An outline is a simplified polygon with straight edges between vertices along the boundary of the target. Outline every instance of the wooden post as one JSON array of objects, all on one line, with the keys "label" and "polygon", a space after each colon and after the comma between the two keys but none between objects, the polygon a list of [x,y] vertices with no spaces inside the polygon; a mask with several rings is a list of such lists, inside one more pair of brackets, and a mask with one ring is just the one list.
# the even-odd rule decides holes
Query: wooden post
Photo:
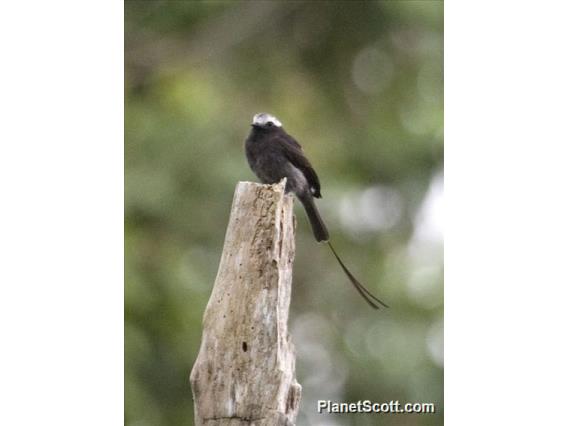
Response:
[{"label": "wooden post", "polygon": [[291,292],[293,259],[295,250],[295,235],[293,211],[293,197],[284,193],[285,180],[276,185],[263,185],[241,181],[236,188],[222,256],[213,290],[204,314],[202,340],[199,354],[190,375],[195,407],[195,426],[206,426],[294,426],[302,390],[295,377],[295,351],[289,335],[287,325]]}]

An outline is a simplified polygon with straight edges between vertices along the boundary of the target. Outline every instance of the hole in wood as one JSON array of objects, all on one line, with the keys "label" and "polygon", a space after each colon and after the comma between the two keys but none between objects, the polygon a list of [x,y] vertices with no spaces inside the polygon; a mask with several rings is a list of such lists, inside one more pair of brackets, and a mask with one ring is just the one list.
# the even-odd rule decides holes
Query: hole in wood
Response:
[{"label": "hole in wood", "polygon": [[244,352],[247,352],[248,348],[248,347],[246,342],[242,342],[242,348]]}]

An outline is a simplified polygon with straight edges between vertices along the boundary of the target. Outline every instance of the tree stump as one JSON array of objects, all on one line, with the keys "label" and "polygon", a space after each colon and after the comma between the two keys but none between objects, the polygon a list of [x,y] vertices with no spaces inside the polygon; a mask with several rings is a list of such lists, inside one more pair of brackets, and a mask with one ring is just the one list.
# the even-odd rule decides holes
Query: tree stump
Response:
[{"label": "tree stump", "polygon": [[295,231],[293,211],[293,197],[285,194],[285,179],[276,185],[264,185],[248,182],[239,182],[236,188],[222,255],[213,290],[204,314],[202,340],[199,354],[190,375],[195,407],[195,426],[239,426],[244,425],[267,426],[294,426],[302,390],[295,377],[295,351],[289,335],[287,325],[291,292],[293,259],[295,251]]}]

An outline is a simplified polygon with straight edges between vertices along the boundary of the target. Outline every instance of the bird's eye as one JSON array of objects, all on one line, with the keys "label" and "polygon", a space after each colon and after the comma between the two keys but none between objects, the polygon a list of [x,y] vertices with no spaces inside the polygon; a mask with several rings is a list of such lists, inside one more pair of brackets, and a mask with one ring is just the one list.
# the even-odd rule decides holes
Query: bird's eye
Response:
[{"label": "bird's eye", "polygon": [[268,120],[267,125],[268,127],[272,127],[273,126],[273,122],[269,121]]}]

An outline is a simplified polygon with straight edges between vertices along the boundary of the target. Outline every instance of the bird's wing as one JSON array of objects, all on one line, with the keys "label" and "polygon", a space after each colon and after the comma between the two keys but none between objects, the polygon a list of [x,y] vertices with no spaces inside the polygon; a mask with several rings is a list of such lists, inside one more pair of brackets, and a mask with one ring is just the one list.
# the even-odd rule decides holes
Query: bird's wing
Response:
[{"label": "bird's wing", "polygon": [[283,142],[287,143],[287,144],[292,146],[300,150],[302,150],[302,146],[291,136],[288,134],[286,134],[286,138],[282,138]]},{"label": "bird's wing", "polygon": [[309,184],[313,196],[317,198],[321,198],[321,189],[319,179],[315,171],[309,161],[305,156],[300,145],[292,138],[279,137],[276,141],[278,143],[287,159],[304,174]]}]

